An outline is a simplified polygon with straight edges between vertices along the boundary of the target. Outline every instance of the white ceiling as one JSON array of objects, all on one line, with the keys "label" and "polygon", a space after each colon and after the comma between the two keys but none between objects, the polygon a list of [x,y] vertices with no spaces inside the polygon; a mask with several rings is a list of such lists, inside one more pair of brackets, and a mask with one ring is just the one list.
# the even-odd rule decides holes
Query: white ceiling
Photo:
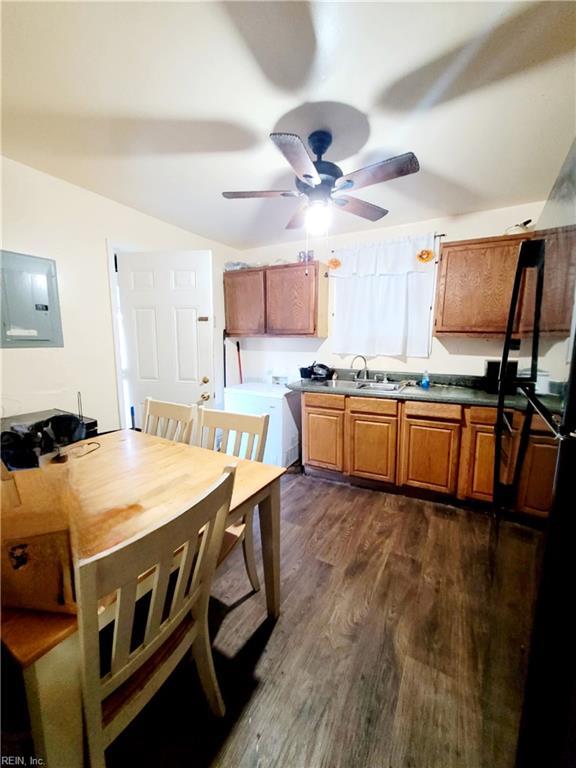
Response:
[{"label": "white ceiling", "polygon": [[545,199],[575,134],[575,3],[380,3],[233,2],[3,3],[3,154],[199,234],[242,248],[301,238],[302,232],[284,232],[284,226],[299,203],[296,199],[226,200],[220,194],[225,190],[292,188],[294,177],[267,135],[276,128],[305,136],[315,128],[331,128],[336,136],[326,159],[339,162],[344,172],[410,149],[420,158],[421,173],[358,191],[357,195],[391,210],[381,223],[372,224],[338,210],[332,230],[339,233]]}]

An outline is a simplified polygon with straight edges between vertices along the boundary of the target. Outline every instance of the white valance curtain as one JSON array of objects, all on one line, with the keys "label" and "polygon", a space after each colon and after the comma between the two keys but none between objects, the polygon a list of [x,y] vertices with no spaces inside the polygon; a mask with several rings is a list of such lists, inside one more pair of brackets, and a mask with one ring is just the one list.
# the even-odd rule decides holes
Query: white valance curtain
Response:
[{"label": "white valance curtain", "polygon": [[434,234],[410,237],[336,250],[334,254],[342,265],[330,273],[334,280],[334,313],[332,343],[332,351],[339,354],[354,354],[395,356],[428,357],[430,352],[435,271],[435,257],[427,262],[421,261],[416,255],[435,250]]}]

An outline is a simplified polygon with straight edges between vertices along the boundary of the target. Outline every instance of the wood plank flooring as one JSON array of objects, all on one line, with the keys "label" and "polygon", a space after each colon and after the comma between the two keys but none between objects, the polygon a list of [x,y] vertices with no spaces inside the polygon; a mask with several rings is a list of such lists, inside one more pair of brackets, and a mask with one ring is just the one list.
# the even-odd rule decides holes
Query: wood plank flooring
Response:
[{"label": "wood plank flooring", "polygon": [[438,504],[328,482],[292,474],[283,479],[282,510],[282,615],[276,624],[266,620],[264,594],[251,594],[239,549],[223,564],[213,591],[212,622],[215,633],[215,660],[228,715],[220,722],[209,714],[191,666],[181,666],[160,693],[108,751],[108,767],[140,766],[255,768],[512,768],[540,548],[540,534],[513,524],[502,525],[492,580],[488,568],[489,521],[485,516]]}]

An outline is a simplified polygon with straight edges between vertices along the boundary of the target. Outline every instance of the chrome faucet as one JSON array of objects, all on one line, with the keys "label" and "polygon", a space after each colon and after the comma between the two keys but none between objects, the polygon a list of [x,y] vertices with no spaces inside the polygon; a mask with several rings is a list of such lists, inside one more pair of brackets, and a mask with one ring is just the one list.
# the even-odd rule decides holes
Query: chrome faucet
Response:
[{"label": "chrome faucet", "polygon": [[361,378],[361,373],[363,373],[364,380],[368,380],[368,373],[367,362],[366,358],[362,355],[356,355],[353,359],[351,363],[351,370],[353,367],[355,362],[359,357],[364,363],[364,367],[362,370],[358,370],[355,376],[356,381]]}]

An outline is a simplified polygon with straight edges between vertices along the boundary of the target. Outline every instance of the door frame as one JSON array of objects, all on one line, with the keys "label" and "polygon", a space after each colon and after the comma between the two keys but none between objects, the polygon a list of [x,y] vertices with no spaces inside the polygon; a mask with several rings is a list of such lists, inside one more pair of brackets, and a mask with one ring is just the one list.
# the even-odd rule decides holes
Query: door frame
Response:
[{"label": "door frame", "polygon": [[106,238],[107,257],[112,323],[115,367],[115,373],[117,400],[118,418],[121,429],[126,429],[131,426],[127,418],[127,405],[125,401],[123,388],[122,365],[120,346],[120,327],[119,318],[120,304],[118,296],[118,283],[116,267],[116,253],[121,251],[126,252],[146,251],[146,248],[130,244],[126,244]]}]

